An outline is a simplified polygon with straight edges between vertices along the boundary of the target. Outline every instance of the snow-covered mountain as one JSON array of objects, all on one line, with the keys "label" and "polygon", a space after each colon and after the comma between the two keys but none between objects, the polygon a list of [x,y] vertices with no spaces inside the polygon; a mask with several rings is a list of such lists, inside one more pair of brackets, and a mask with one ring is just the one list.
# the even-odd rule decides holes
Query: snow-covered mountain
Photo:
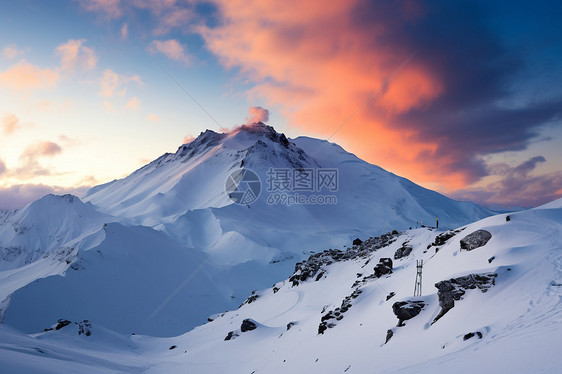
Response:
[{"label": "snow-covered mountain", "polygon": [[[471,203],[454,201],[359,159],[335,144],[311,138],[288,139],[263,123],[256,123],[222,134],[207,130],[191,143],[182,145],[175,153],[165,154],[125,178],[92,188],[83,200],[70,196],[47,196],[18,211],[0,213],[0,303],[0,313],[5,323],[30,333],[60,317],[97,320],[98,324],[123,333],[134,332],[162,336],[182,333],[204,321],[210,312],[236,308],[251,290],[268,286],[290,274],[295,263],[314,251],[330,248],[344,249],[353,239],[422,225],[434,225],[438,216],[441,227],[455,227],[491,215],[490,211]],[[239,205],[231,197],[240,191],[227,191],[249,169],[255,174],[260,191],[248,190],[258,199]],[[320,186],[320,172],[329,172],[333,183]],[[242,180],[239,189],[249,186],[250,182]],[[134,313],[129,316],[128,308],[133,305]],[[307,180],[305,171],[314,177]],[[283,175],[295,178],[284,180]]]},{"label": "snow-covered mountain", "polygon": [[[4,369],[11,373],[43,372],[50,373],[78,371],[82,373],[185,373],[273,373],[302,372],[343,373],[462,373],[487,372],[510,373],[561,373],[562,361],[558,347],[562,329],[562,198],[535,209],[490,217],[451,230],[423,228],[393,232],[368,238],[345,250],[325,249],[296,264],[292,275],[268,288],[254,292],[238,309],[209,316],[209,322],[179,336],[164,338],[115,333],[96,325],[95,321],[61,320],[45,331],[30,336],[0,324],[0,359]],[[421,291],[414,297],[417,266],[423,259]]]}]

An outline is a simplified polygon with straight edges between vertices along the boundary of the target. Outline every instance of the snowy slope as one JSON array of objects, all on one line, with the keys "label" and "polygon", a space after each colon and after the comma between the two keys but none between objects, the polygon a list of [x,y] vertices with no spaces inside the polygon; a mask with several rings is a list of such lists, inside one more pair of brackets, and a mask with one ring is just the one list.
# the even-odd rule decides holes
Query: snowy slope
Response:
[{"label": "snowy slope", "polygon": [[[348,373],[433,373],[440,372],[559,373],[562,369],[558,346],[562,332],[562,199],[538,208],[510,214],[508,222],[505,214],[489,217],[452,231],[417,229],[370,239],[343,252],[329,251],[317,254],[301,264],[291,278],[260,291],[239,309],[211,317],[212,321],[179,336],[162,339],[145,336],[112,334],[92,321],[91,336],[78,335],[79,324],[29,336],[0,325],[0,359],[12,373],[78,371],[82,372],[213,373],[276,373],[297,372]],[[399,321],[392,309],[396,302],[424,302],[422,310],[398,328]],[[434,286],[444,281],[454,285],[454,293],[466,286],[449,311],[440,318],[442,290]],[[424,259],[422,296],[413,297],[416,261]],[[376,278],[373,270],[380,258],[393,258],[393,273]],[[469,237],[480,230],[486,230],[492,237],[477,244]],[[411,245],[412,251],[403,258],[394,258],[396,251]],[[256,328],[242,333],[241,327],[247,318],[251,322]],[[319,329],[323,317],[329,326],[320,334]],[[390,329],[392,336],[386,343]]]},{"label": "snowy slope", "polygon": [[[210,313],[238,306],[252,289],[266,287],[290,274],[296,262],[317,250],[343,247],[354,239],[395,229],[403,230],[422,222],[433,222],[438,215],[442,226],[454,227],[487,216],[490,212],[474,204],[454,201],[365,162],[334,144],[310,138],[298,138],[291,141],[262,122],[221,134],[208,130],[193,141],[180,147],[177,152],[164,155],[125,178],[92,188],[84,200],[68,195],[61,197],[49,195],[16,212],[3,212],[0,216],[0,317],[4,316],[5,322],[29,332],[68,314],[75,319],[99,318],[99,323],[122,332],[142,331],[157,335],[179,334],[201,322]],[[336,191],[320,191],[336,198],[336,204],[271,204],[268,200],[268,173],[271,168],[292,169],[334,169],[338,171],[339,187]],[[101,313],[118,301],[126,305],[126,298],[102,297],[99,291],[111,284],[95,281],[104,278],[112,273],[122,285],[130,277],[140,278],[118,292],[130,294],[135,284],[146,289],[146,305],[133,304],[142,309],[159,299],[165,299],[189,277],[181,295],[194,298],[205,307],[185,309],[172,307],[161,309],[162,318],[183,321],[166,326],[165,332],[155,333],[154,325],[146,322],[148,309],[122,323],[125,313]],[[261,179],[261,196],[251,205],[236,205],[225,192],[225,184],[230,174],[246,168],[253,170]],[[173,270],[153,269],[157,246],[166,248],[166,262]],[[121,254],[140,259],[138,263],[117,258],[115,263],[95,257],[96,251]],[[152,246],[132,245],[138,242],[129,230],[141,230]],[[120,222],[116,234],[108,238],[102,227],[106,222]],[[140,274],[153,274],[155,286],[149,288]],[[85,271],[75,271],[83,257],[91,260]],[[175,264],[194,263],[181,272]],[[307,197],[319,192],[298,192]],[[147,230],[129,227],[142,224]],[[41,304],[37,295],[50,302]],[[61,287],[73,292],[60,293]]]}]

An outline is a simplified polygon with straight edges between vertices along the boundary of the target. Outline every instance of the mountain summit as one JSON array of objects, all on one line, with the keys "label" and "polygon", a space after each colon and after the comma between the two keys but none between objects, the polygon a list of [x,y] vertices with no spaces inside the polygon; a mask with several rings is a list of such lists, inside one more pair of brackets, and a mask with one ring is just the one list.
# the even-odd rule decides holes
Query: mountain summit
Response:
[{"label": "mountain summit", "polygon": [[[175,153],[167,153],[122,179],[92,188],[84,199],[47,197],[16,212],[4,213],[0,218],[0,250],[4,263],[0,269],[15,269],[0,276],[6,283],[1,313],[16,326],[30,332],[67,310],[76,319],[93,319],[118,331],[170,335],[183,332],[204,321],[209,313],[238,306],[253,289],[266,287],[290,274],[296,262],[316,251],[331,248],[343,249],[355,239],[397,230],[436,225],[437,216],[442,227],[457,227],[490,215],[490,211],[471,203],[454,201],[359,159],[336,144],[308,137],[290,139],[264,123],[258,122],[222,134],[207,129],[191,142],[180,146]],[[134,298],[136,314],[125,323],[116,321],[117,316],[103,311],[113,307],[126,308],[126,299],[104,291],[109,286],[95,277],[120,279],[119,293],[138,294],[137,284],[143,284],[148,294]],[[73,296],[58,289],[76,290],[87,289],[89,294],[80,304],[71,308]],[[164,263],[176,275],[170,276],[165,268],[153,269],[150,263]],[[143,274],[152,274],[156,283],[146,286]],[[164,329],[157,327],[165,320],[173,321]],[[179,297],[192,300],[191,304],[179,303]],[[82,305],[96,305],[100,308],[88,309]],[[26,317],[18,317],[25,309]],[[165,255],[166,261],[156,260]],[[187,271],[177,273],[178,267]]]}]

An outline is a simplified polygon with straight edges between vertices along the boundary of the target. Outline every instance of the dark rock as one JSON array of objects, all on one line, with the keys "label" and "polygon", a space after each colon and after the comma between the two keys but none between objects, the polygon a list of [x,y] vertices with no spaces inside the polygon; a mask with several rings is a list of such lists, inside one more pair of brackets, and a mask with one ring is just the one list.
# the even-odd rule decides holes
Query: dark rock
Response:
[{"label": "dark rock", "polygon": [[280,288],[276,287],[273,287],[273,292],[274,294],[278,292]]},{"label": "dark rock", "polygon": [[390,294],[386,296],[386,301],[387,301],[393,297],[395,296],[395,292],[390,292]]},{"label": "dark rock", "polygon": [[380,258],[379,261],[379,263],[381,263],[385,265],[391,269],[393,268],[393,264],[392,259],[388,258]]},{"label": "dark rock", "polygon": [[401,258],[405,257],[409,255],[413,249],[413,247],[409,245],[406,244],[408,243],[403,243],[402,247],[401,247],[398,249],[396,251],[394,255],[394,259],[397,260]]},{"label": "dark rock", "polygon": [[357,238],[354,240],[353,241],[353,246],[359,246],[364,242],[361,239]]},{"label": "dark rock", "polygon": [[257,290],[254,290],[250,296],[239,306],[239,308],[243,306],[244,305],[249,304],[257,300],[260,296],[261,295],[257,294]]},{"label": "dark rock", "polygon": [[169,350],[172,350],[178,347],[175,345],[173,345],[169,347]]},{"label": "dark rock", "polygon": [[286,327],[287,331],[291,329],[295,324],[296,326],[296,322],[289,322]]},{"label": "dark rock", "polygon": [[425,302],[421,300],[414,301],[408,300],[409,301],[395,302],[392,307],[393,312],[397,317],[399,319],[398,326],[404,326],[403,321],[408,320],[418,315],[421,311],[425,305]]},{"label": "dark rock", "polygon": [[442,309],[432,322],[432,325],[454,307],[456,301],[461,300],[467,289],[479,289],[484,293],[495,284],[496,273],[484,273],[482,274],[471,274],[467,276],[460,277],[438,282],[434,285],[438,290],[438,294],[439,304]]},{"label": "dark rock", "polygon": [[391,329],[390,328],[387,332],[385,343],[386,344],[387,344],[389,340],[393,337],[393,330]]},{"label": "dark rock", "polygon": [[391,234],[394,235],[399,235],[399,232],[397,230],[393,230]]},{"label": "dark rock", "polygon": [[55,328],[57,330],[59,330],[64,327],[72,323],[70,322],[72,321],[61,319],[59,319],[57,324]]},{"label": "dark rock", "polygon": [[474,333],[474,332],[467,333],[463,338],[463,341],[469,340],[470,339],[476,335],[479,338],[477,339],[482,339],[483,336],[481,332],[477,331],[479,332]]},{"label": "dark rock", "polygon": [[322,272],[318,273],[318,274],[315,279],[315,281],[319,281],[325,274],[325,272]]},{"label": "dark rock", "polygon": [[484,230],[478,230],[463,238],[460,242],[461,249],[465,250],[470,251],[483,246],[491,239],[492,235],[488,231]]},{"label": "dark rock", "polygon": [[493,256],[489,258],[488,261],[489,263],[493,263],[492,262],[495,258],[495,256]]},{"label": "dark rock", "polygon": [[244,319],[241,325],[241,332],[245,332],[254,330],[257,328],[257,324],[253,320],[249,319]]},{"label": "dark rock", "polygon": [[507,215],[506,218],[506,222],[509,222],[511,219],[509,215]]},{"label": "dark rock", "polygon": [[374,268],[375,275],[378,279],[379,278],[383,275],[392,273],[392,268],[389,267],[381,263],[378,263]]},{"label": "dark rock", "polygon": [[230,331],[227,335],[224,340],[227,341],[235,338],[239,336],[239,335],[234,332],[235,331]]}]

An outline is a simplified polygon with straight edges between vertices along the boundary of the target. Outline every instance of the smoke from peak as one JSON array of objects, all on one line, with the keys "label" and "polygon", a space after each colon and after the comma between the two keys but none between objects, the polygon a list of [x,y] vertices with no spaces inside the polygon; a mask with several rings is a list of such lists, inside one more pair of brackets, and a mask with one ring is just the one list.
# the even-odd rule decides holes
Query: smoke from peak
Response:
[{"label": "smoke from peak", "polygon": [[269,121],[269,110],[263,108],[259,106],[253,106],[249,108],[249,115],[246,119],[245,124],[250,125],[255,123],[262,122],[264,123]]}]

